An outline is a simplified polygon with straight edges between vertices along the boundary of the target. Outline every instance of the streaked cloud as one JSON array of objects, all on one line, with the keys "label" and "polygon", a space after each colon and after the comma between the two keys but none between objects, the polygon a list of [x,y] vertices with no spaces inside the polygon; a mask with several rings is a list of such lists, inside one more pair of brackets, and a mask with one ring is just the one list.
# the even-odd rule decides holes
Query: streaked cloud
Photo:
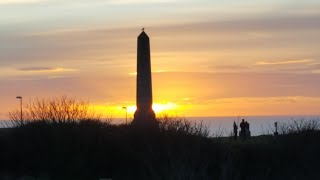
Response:
[{"label": "streaked cloud", "polygon": [[57,68],[53,67],[26,67],[22,68],[18,68],[19,71],[27,72],[38,73],[48,73],[65,72],[73,72],[78,70],[74,69],[70,69],[58,67]]},{"label": "streaked cloud", "polygon": [[260,61],[255,64],[258,65],[277,65],[292,64],[297,64],[311,62],[315,60],[309,59],[302,59],[300,60],[295,60],[279,61]]},{"label": "streaked cloud", "polygon": [[6,5],[19,4],[23,4],[36,3],[44,1],[42,0],[0,0],[0,5]]},{"label": "streaked cloud", "polygon": [[109,0],[110,3],[115,4],[136,4],[145,3],[143,4],[148,3],[146,4],[153,3],[171,3],[179,1],[180,0]]},{"label": "streaked cloud", "polygon": [[[280,72],[307,69],[303,72],[310,72],[316,67],[303,67],[298,64],[307,64],[317,62],[320,56],[317,46],[319,39],[316,35],[318,31],[317,23],[312,23],[318,18],[306,16],[304,20],[297,21],[295,16],[285,18],[265,17],[254,19],[242,19],[218,22],[214,21],[198,22],[184,24],[166,25],[161,24],[157,26],[151,27],[147,30],[152,42],[152,57],[153,69],[166,69],[166,71],[188,71],[192,68],[196,71],[219,72],[262,71]],[[1,37],[0,60],[8,60],[12,63],[26,64],[35,63],[45,67],[55,65],[51,62],[60,63],[66,66],[76,70],[84,66],[86,70],[103,69],[111,73],[118,73],[123,72],[127,74],[135,71],[135,63],[129,63],[135,60],[135,41],[140,28],[107,28],[103,26],[99,27],[73,28],[67,26],[58,30],[53,29],[49,31],[22,32],[21,34]],[[252,64],[261,65],[298,65],[289,68],[285,67],[270,69],[258,69]],[[292,59],[294,60],[276,61],[271,59]],[[260,61],[261,57],[272,60]],[[304,22],[303,27],[295,22]],[[288,26],[281,28],[282,23]],[[292,51],[292,49],[299,49],[299,51]],[[179,62],[183,58],[185,63]],[[274,53],[265,53],[269,51]]]},{"label": "streaked cloud", "polygon": [[186,106],[185,113],[187,113],[183,115],[190,116],[201,116],[201,114],[208,114],[206,113],[216,114],[216,116],[243,116],[266,115],[290,115],[294,116],[313,115],[318,115],[318,110],[317,106],[320,102],[320,97],[298,96],[278,96],[276,97],[250,97],[232,98],[212,99],[208,100],[205,104],[198,104]]},{"label": "streaked cloud", "polygon": [[180,0],[93,0],[89,3],[88,1],[82,0],[78,0],[66,2],[63,0],[0,0],[0,5],[7,5],[22,4],[41,3],[43,3],[44,2],[53,4],[52,3],[76,4],[80,4],[87,3],[85,4],[96,3],[101,3],[120,4],[138,4],[145,3],[143,4],[156,3],[165,3],[176,2]]},{"label": "streaked cloud", "polygon": [[312,73],[320,74],[320,69],[316,69],[318,70],[313,70]]}]

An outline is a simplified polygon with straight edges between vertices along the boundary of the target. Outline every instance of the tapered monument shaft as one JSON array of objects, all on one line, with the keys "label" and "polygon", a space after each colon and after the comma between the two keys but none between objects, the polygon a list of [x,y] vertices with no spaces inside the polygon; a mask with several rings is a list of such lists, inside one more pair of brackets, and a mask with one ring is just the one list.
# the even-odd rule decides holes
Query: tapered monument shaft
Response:
[{"label": "tapered monument shaft", "polygon": [[150,47],[150,43],[148,35],[143,31],[142,32],[138,37],[137,48],[137,84],[136,99],[136,103],[137,109],[134,115],[134,118],[133,123],[138,124],[151,124],[155,122],[156,122],[155,114],[153,110],[152,109],[152,85],[151,68]]}]

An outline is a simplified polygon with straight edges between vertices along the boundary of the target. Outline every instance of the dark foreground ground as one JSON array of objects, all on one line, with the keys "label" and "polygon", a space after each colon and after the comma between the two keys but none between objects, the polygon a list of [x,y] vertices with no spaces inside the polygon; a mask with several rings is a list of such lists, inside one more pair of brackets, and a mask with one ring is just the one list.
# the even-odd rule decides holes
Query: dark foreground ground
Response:
[{"label": "dark foreground ground", "polygon": [[271,136],[263,136],[253,137],[246,141],[234,140],[230,138],[210,138],[200,131],[176,128],[160,128],[160,131],[150,131],[143,129],[139,129],[128,126],[116,126],[99,122],[81,122],[83,123],[57,124],[45,124],[37,123],[25,125],[11,129],[1,129],[0,134],[0,179],[16,179],[23,176],[29,176],[40,179],[97,179],[101,178],[124,179],[163,179],[182,180],[195,179],[240,180],[261,180],[270,179],[277,180],[320,179],[320,130],[309,130],[293,132],[275,137]]}]

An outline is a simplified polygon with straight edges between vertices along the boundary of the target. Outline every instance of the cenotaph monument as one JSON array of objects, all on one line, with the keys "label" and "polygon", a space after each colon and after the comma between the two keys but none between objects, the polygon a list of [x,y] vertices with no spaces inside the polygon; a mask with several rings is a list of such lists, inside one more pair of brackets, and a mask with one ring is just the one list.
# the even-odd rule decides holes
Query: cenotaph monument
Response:
[{"label": "cenotaph monument", "polygon": [[152,92],[152,84],[151,69],[150,46],[150,41],[148,36],[145,32],[143,27],[141,34],[138,36],[137,47],[137,64],[136,99],[136,106],[137,108],[134,115],[133,123],[134,125],[153,126],[159,126],[156,119],[155,114],[152,108],[153,99]]}]

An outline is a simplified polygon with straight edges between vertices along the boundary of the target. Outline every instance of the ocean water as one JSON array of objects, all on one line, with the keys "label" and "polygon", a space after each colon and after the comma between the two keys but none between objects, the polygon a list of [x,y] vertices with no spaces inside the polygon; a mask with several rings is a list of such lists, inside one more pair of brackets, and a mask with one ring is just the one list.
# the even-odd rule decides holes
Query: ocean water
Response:
[{"label": "ocean water", "polygon": [[[252,136],[271,134],[275,131],[274,123],[278,121],[278,127],[284,124],[292,123],[295,121],[299,122],[302,121],[308,121],[313,120],[317,121],[320,126],[320,115],[313,116],[255,116],[237,117],[233,116],[219,117],[186,117],[186,119],[195,123],[201,123],[208,128],[210,132],[210,136],[229,136],[232,131],[233,133],[233,124],[235,121],[238,126],[238,131],[240,131],[240,127],[239,125],[242,119],[246,120],[250,125],[250,130]],[[120,119],[115,119],[112,121],[116,124],[125,122],[125,119],[118,118]],[[128,120],[129,123],[132,120]]]},{"label": "ocean water", "polygon": [[233,124],[235,121],[238,126],[238,131],[240,131],[240,127],[239,125],[242,119],[248,122],[250,126],[251,135],[254,136],[270,134],[273,134],[275,130],[274,123],[278,121],[278,127],[282,126],[281,125],[293,123],[295,121],[297,122],[315,120],[320,124],[320,116],[248,116],[246,117],[191,117],[186,119],[196,122],[201,122],[208,127],[211,136],[229,136],[233,131]]},{"label": "ocean water", "polygon": [[[194,123],[201,123],[208,128],[210,132],[210,136],[229,136],[233,129],[233,124],[235,121],[238,126],[242,119],[245,119],[250,125],[251,136],[255,136],[269,134],[273,134],[274,130],[275,130],[274,125],[275,122],[278,122],[279,127],[283,124],[291,123],[295,121],[299,122],[304,121],[316,120],[320,125],[320,115],[315,116],[258,116],[236,117],[232,116],[226,117],[186,117],[186,119]],[[12,122],[7,120],[0,120],[0,128],[8,128],[12,127]],[[112,123],[116,124],[125,123],[125,119],[121,118],[112,118]],[[132,119],[128,119],[128,122],[131,122]]]}]

